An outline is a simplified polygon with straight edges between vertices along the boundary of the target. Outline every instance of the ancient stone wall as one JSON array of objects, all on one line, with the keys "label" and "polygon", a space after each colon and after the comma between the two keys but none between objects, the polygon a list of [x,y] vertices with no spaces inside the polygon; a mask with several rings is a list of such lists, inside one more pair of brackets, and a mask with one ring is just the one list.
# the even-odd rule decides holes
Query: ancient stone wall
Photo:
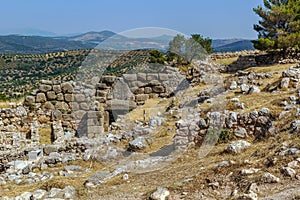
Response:
[{"label": "ancient stone wall", "polygon": [[238,59],[236,61],[229,65],[228,70],[228,72],[232,72],[240,70],[243,70],[250,67],[270,65],[279,63],[282,64],[295,63],[300,62],[300,52],[290,50],[292,51],[288,51],[285,53],[278,52],[268,53],[259,54],[245,55],[240,55]]},{"label": "ancient stone wall", "polygon": [[177,88],[181,81],[185,81],[185,75],[180,73],[177,68],[167,67],[159,73],[133,73],[123,74],[122,77],[108,76],[102,76],[100,81],[93,84],[89,84],[74,81],[66,82],[42,80],[38,89],[32,92],[31,95],[27,96],[24,103],[30,109],[33,114],[41,124],[48,123],[57,124],[61,124],[62,128],[56,127],[53,133],[54,141],[61,137],[61,128],[64,131],[75,131],[78,137],[87,136],[90,138],[96,137],[96,134],[102,134],[109,129],[111,114],[112,111],[128,111],[133,109],[140,105],[144,104],[146,100],[153,98],[162,98],[170,96]]}]

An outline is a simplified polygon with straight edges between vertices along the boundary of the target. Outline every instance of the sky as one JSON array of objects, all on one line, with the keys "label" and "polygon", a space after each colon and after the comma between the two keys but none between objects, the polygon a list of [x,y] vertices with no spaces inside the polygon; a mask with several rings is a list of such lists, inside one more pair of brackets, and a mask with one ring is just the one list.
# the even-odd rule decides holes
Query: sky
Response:
[{"label": "sky", "polygon": [[1,0],[0,25],[0,34],[10,34],[15,33],[20,34],[37,32],[39,30],[54,33],[60,35],[64,35],[94,31],[110,30],[117,33],[136,28],[151,27],[158,27],[171,29],[188,35],[195,33],[215,39],[236,38],[255,39],[257,35],[253,28],[253,24],[257,23],[258,19],[252,9],[262,3],[262,0],[156,0],[71,0]]}]

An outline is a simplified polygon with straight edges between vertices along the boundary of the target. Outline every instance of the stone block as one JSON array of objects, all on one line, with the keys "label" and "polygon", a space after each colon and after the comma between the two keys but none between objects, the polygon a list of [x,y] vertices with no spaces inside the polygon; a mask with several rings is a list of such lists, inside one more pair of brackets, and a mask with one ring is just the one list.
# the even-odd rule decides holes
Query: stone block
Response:
[{"label": "stone block", "polygon": [[36,103],[43,103],[47,101],[46,96],[44,93],[38,93],[36,97]]},{"label": "stone block", "polygon": [[124,80],[128,82],[137,81],[137,74],[123,74],[123,76]]},{"label": "stone block", "polygon": [[43,92],[47,92],[51,90],[52,90],[52,86],[50,85],[40,85],[39,87],[39,91]]},{"label": "stone block", "polygon": [[47,94],[47,99],[51,101],[51,100],[55,100],[57,97],[56,93],[53,91],[48,91]]}]

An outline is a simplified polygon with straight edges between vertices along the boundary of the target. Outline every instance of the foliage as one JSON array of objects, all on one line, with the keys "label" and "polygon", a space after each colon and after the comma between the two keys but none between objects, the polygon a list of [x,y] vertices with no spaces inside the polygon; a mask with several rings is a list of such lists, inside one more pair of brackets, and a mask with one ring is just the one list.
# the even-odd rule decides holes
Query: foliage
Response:
[{"label": "foliage", "polygon": [[203,38],[201,35],[197,34],[193,34],[192,33],[191,38],[186,38],[182,35],[176,35],[173,39],[169,44],[169,48],[168,53],[169,60],[174,60],[175,58],[177,62],[182,63],[187,61],[189,63],[193,60],[197,59],[201,60],[205,59],[207,54],[211,54],[213,51],[212,44],[212,40],[208,38]]},{"label": "foliage", "polygon": [[234,137],[233,133],[231,131],[227,130],[222,130],[219,136],[218,141],[219,145],[221,143],[226,143],[233,139]]},{"label": "foliage", "polygon": [[264,6],[259,6],[253,9],[254,11],[261,19],[258,24],[254,24],[254,30],[258,32],[258,40],[253,41],[255,48],[261,50],[281,50],[285,51],[289,48],[300,49],[300,0],[264,0]]},{"label": "foliage", "polygon": [[213,53],[212,40],[213,39],[208,38],[204,38],[204,37],[198,34],[194,34],[190,35],[193,37],[191,39],[199,43],[205,50],[208,54],[212,54]]},{"label": "foliage", "polygon": [[151,63],[155,63],[164,64],[164,63],[167,59],[166,57],[161,51],[157,50],[150,50],[149,52],[150,56],[149,61]]}]

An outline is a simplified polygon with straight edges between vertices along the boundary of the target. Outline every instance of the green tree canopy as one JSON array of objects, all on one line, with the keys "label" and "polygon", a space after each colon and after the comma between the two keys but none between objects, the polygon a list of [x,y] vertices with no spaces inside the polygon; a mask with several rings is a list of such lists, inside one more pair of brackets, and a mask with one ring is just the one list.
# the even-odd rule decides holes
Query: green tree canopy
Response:
[{"label": "green tree canopy", "polygon": [[281,50],[285,51],[289,48],[300,49],[300,0],[264,0],[264,5],[253,9],[256,14],[262,19],[258,23],[254,25],[254,30],[258,32],[258,40],[253,41],[255,48],[261,50]]},{"label": "green tree canopy", "polygon": [[170,56],[177,59],[177,61],[181,61],[181,62],[185,60],[189,62],[190,62],[195,59],[199,59],[202,60],[206,58],[207,54],[211,54],[213,51],[212,44],[212,40],[208,38],[203,38],[201,35],[197,34],[192,34],[191,36],[193,37],[189,38],[186,38],[182,35],[176,35],[173,39],[169,44],[169,56]]}]

